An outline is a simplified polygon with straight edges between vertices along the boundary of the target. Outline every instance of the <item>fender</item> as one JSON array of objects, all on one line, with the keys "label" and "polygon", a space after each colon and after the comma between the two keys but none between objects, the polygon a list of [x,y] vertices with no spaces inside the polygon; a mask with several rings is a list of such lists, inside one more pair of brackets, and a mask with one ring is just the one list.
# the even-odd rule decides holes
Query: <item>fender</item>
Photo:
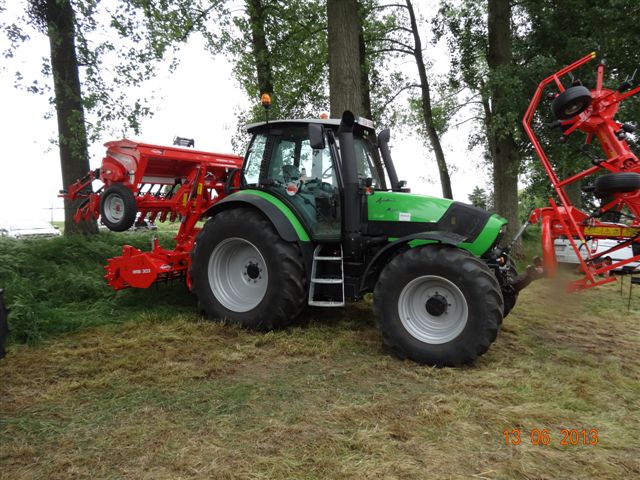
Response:
[{"label": "fender", "polygon": [[461,243],[467,241],[467,237],[447,231],[431,231],[429,232],[422,232],[402,237],[390,243],[377,252],[368,264],[362,277],[360,284],[360,293],[370,291],[375,283],[378,275],[382,268],[393,255],[399,250],[408,246],[409,243],[416,240],[423,240],[432,243],[436,243],[454,246],[458,246]]},{"label": "fender", "polygon": [[310,239],[306,231],[300,222],[285,204],[273,196],[263,192],[251,190],[245,191],[234,193],[215,203],[204,215],[207,216],[212,216],[226,209],[235,208],[249,205],[257,209],[269,219],[276,229],[282,239],[289,242],[309,242]]}]

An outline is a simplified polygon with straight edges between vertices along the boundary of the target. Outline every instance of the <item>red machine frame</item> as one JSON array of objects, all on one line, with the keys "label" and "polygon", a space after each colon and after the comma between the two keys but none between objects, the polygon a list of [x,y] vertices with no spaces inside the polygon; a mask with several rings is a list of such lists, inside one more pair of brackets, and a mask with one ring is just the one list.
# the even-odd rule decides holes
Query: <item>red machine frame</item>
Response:
[{"label": "red machine frame", "polygon": [[[566,91],[560,79],[597,57],[592,53],[548,77],[539,84],[523,119],[523,125],[534,147],[559,199],[559,204],[550,197],[549,201],[551,206],[534,210],[529,218],[531,223],[541,222],[544,265],[548,275],[553,277],[556,266],[554,240],[562,236],[567,238],[576,254],[584,277],[571,283],[568,288],[571,292],[615,281],[609,274],[612,270],[640,260],[640,255],[621,261],[606,264],[600,261],[605,255],[634,243],[640,243],[640,191],[611,194],[613,199],[600,207],[598,211],[589,215],[572,205],[565,191],[565,186],[605,170],[614,173],[625,172],[640,173],[640,162],[621,134],[623,125],[614,120],[620,102],[640,92],[640,86],[623,93],[603,88],[604,61],[597,66],[596,87],[591,91],[592,103],[581,113],[567,120],[560,120],[558,124],[566,136],[578,130],[586,134],[586,143],[590,144],[593,139],[597,138],[607,158],[597,162],[593,166],[565,179],[558,178],[532,127],[535,114],[547,86],[554,84],[561,93]],[[588,251],[586,260],[578,247],[578,242],[584,244],[587,238],[611,238],[621,240],[620,244],[606,252],[595,255]],[[626,206],[634,218],[628,225],[597,221],[597,216],[611,210],[621,211]]]},{"label": "red machine frame", "polygon": [[[180,220],[180,227],[175,238],[176,246],[173,250],[162,249],[155,238],[150,252],[145,252],[128,245],[123,246],[122,255],[108,260],[105,277],[109,285],[116,290],[129,287],[147,288],[155,282],[185,277],[189,285],[188,270],[191,262],[190,253],[199,230],[197,223],[206,212],[227,194],[226,185],[236,187],[239,180],[234,174],[242,167],[243,158],[236,155],[205,152],[189,149],[138,143],[125,139],[106,143],[107,151],[100,169],[92,171],[69,187],[61,196],[73,201],[78,200],[83,201],[73,217],[75,221],[100,218],[100,198],[111,185],[120,184],[126,186],[134,195],[139,221],[144,220],[162,222]],[[93,193],[89,187],[96,180],[100,180],[105,185]]]}]

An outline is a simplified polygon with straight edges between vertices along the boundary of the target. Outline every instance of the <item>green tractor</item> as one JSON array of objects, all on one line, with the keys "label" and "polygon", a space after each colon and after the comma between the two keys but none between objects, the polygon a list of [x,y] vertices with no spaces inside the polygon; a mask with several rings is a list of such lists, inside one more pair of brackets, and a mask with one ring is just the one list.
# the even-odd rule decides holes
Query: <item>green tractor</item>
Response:
[{"label": "green tractor", "polygon": [[190,279],[201,311],[211,318],[221,318],[248,328],[266,330],[290,326],[308,305],[315,307],[339,307],[373,292],[373,310],[385,342],[399,357],[437,366],[455,366],[471,362],[490,348],[504,318],[514,306],[520,290],[531,281],[531,274],[518,275],[505,249],[499,246],[506,229],[506,219],[477,208],[450,200],[411,194],[396,174],[388,143],[391,133],[386,129],[376,136],[372,123],[345,111],[341,120],[278,120],[250,125],[251,140],[242,168],[229,175],[224,197],[205,214],[210,217],[197,237],[191,256]]}]

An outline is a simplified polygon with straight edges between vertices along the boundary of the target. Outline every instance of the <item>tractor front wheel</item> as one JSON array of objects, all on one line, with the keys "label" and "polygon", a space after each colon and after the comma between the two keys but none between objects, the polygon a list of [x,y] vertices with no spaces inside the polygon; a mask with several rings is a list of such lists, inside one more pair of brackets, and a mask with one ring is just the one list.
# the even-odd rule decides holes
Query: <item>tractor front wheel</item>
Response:
[{"label": "tractor front wheel", "polygon": [[397,255],[383,270],[374,291],[374,311],[377,317],[379,327],[387,345],[401,358],[408,358],[419,363],[440,366],[457,366],[471,362],[487,351],[496,336],[503,313],[503,300],[498,282],[493,274],[484,263],[467,252],[457,248],[441,246],[426,246],[411,249]]},{"label": "tractor front wheel", "polygon": [[293,322],[303,310],[306,298],[306,280],[302,257],[298,245],[281,239],[271,223],[257,211],[241,208],[220,212],[207,222],[197,237],[192,256],[191,276],[193,289],[198,298],[199,309],[209,318],[226,320],[250,329],[267,330],[285,327]]}]

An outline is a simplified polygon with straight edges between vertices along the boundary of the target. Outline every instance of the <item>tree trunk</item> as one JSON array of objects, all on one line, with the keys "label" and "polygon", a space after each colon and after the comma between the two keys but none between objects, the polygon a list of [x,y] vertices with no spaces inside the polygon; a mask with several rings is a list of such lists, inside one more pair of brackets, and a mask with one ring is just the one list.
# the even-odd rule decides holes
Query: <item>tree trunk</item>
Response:
[{"label": "tree trunk", "polygon": [[262,0],[247,0],[246,4],[249,16],[252,36],[252,48],[256,66],[259,90],[260,94],[266,93],[273,94],[273,84],[271,58],[271,54],[266,43],[265,24],[265,19],[266,13]]},{"label": "tree trunk", "polygon": [[357,0],[327,0],[329,68],[330,109],[332,118],[340,118],[345,110],[350,110],[356,115],[361,115],[365,112],[362,88],[362,60],[360,54],[360,19]]},{"label": "tree trunk", "polygon": [[[508,114],[507,100],[505,91],[497,85],[497,82],[491,82],[491,116],[488,133],[489,142],[493,159],[494,207],[497,213],[505,217],[509,222],[509,233],[514,234],[519,228],[518,210],[518,172],[520,160],[516,142],[511,131],[506,131],[503,126],[496,126],[496,120]],[[493,74],[512,66],[512,48],[511,9],[510,0],[488,0],[488,66]]]},{"label": "tree trunk", "polygon": [[362,114],[365,118],[372,119],[371,104],[371,93],[369,77],[369,65],[366,58],[366,46],[364,38],[363,25],[364,21],[362,9],[360,9],[360,13],[359,46],[361,69],[361,85],[363,109]]},{"label": "tree trunk", "polygon": [[443,197],[453,199],[450,177],[448,168],[438,134],[434,126],[433,119],[429,84],[422,52],[422,46],[417,24],[415,13],[412,5],[411,0],[406,0],[407,8],[409,12],[414,43],[414,54],[419,74],[421,93],[421,102],[422,112],[428,137],[434,152],[439,172]]},{"label": "tree trunk", "polygon": [[[46,0],[46,22],[51,52],[51,63],[54,85],[62,179],[64,189],[89,171],[87,136],[75,45],[75,18],[73,8],[69,0]],[[78,233],[91,234],[98,232],[95,220],[76,222],[72,220],[79,203],[65,199],[64,203],[65,213],[65,235]]]}]

